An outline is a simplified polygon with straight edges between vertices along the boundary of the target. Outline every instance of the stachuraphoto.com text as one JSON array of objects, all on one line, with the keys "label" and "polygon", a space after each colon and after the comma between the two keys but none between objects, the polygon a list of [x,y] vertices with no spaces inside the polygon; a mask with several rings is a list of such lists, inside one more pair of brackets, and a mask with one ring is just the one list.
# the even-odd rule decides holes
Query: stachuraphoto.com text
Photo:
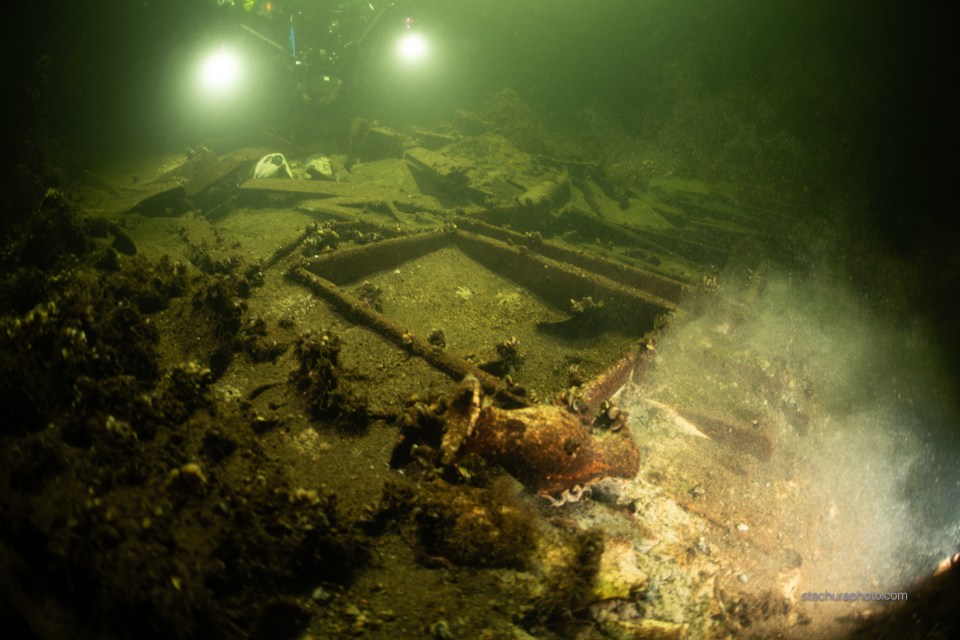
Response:
[{"label": "stachuraphoto.com text", "polygon": [[908,600],[908,594],[905,592],[883,592],[839,591],[808,591],[801,594],[801,601],[810,602],[856,602],[860,601],[871,602],[881,602],[904,601]]}]

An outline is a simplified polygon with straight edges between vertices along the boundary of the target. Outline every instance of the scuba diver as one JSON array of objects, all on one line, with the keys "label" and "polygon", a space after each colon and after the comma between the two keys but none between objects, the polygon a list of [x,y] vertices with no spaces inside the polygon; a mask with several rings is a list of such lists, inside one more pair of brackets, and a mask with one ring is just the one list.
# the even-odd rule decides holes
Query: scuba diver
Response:
[{"label": "scuba diver", "polygon": [[267,50],[272,51],[293,74],[296,97],[304,104],[320,108],[327,107],[337,101],[341,94],[345,79],[355,73],[365,44],[385,16],[398,5],[398,0],[390,0],[376,4],[362,0],[319,2],[315,0],[216,0],[218,5],[226,7],[239,15],[240,28]]}]

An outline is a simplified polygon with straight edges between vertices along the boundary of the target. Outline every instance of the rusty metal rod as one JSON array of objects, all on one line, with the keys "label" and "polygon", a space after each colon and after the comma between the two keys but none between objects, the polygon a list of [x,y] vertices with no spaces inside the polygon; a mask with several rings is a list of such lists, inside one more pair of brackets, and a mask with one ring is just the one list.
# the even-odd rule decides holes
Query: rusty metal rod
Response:
[{"label": "rusty metal rod", "polygon": [[315,294],[333,305],[344,317],[367,326],[408,352],[425,360],[433,367],[458,381],[469,375],[476,377],[485,392],[493,395],[513,407],[529,405],[527,400],[511,392],[501,380],[444,350],[435,347],[422,338],[412,334],[386,316],[378,312],[365,302],[340,289],[332,282],[314,274],[298,266],[288,273],[289,278],[307,287]]}]

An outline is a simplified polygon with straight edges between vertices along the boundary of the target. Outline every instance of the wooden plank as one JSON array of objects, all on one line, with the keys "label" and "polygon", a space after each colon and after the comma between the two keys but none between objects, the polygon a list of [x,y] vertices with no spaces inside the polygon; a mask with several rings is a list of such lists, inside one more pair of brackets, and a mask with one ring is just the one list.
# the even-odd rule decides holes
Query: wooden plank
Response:
[{"label": "wooden plank", "polygon": [[265,192],[305,196],[306,197],[349,197],[368,200],[393,200],[397,194],[394,190],[360,182],[342,182],[315,180],[302,180],[283,178],[250,179],[240,185],[240,190],[248,192]]},{"label": "wooden plank", "polygon": [[248,147],[236,150],[218,158],[206,169],[197,176],[184,185],[185,197],[192,199],[212,186],[243,167],[246,163],[252,163],[267,153],[265,149]]},{"label": "wooden plank", "polygon": [[190,208],[185,196],[185,191],[183,185],[176,185],[165,187],[141,199],[126,211],[126,213],[138,213],[145,216],[179,216]]}]

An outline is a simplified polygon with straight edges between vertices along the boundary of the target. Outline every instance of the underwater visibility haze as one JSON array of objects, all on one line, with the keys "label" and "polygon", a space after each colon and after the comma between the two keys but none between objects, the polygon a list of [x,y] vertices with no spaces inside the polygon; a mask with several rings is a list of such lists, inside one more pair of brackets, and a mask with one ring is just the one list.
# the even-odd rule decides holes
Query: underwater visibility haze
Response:
[{"label": "underwater visibility haze", "polygon": [[953,605],[960,594],[959,237],[952,229],[958,160],[956,10],[894,2],[639,0],[159,0],[62,3],[46,1],[9,7],[2,42],[5,95],[0,232],[0,624],[9,638],[891,638],[960,636]]}]

